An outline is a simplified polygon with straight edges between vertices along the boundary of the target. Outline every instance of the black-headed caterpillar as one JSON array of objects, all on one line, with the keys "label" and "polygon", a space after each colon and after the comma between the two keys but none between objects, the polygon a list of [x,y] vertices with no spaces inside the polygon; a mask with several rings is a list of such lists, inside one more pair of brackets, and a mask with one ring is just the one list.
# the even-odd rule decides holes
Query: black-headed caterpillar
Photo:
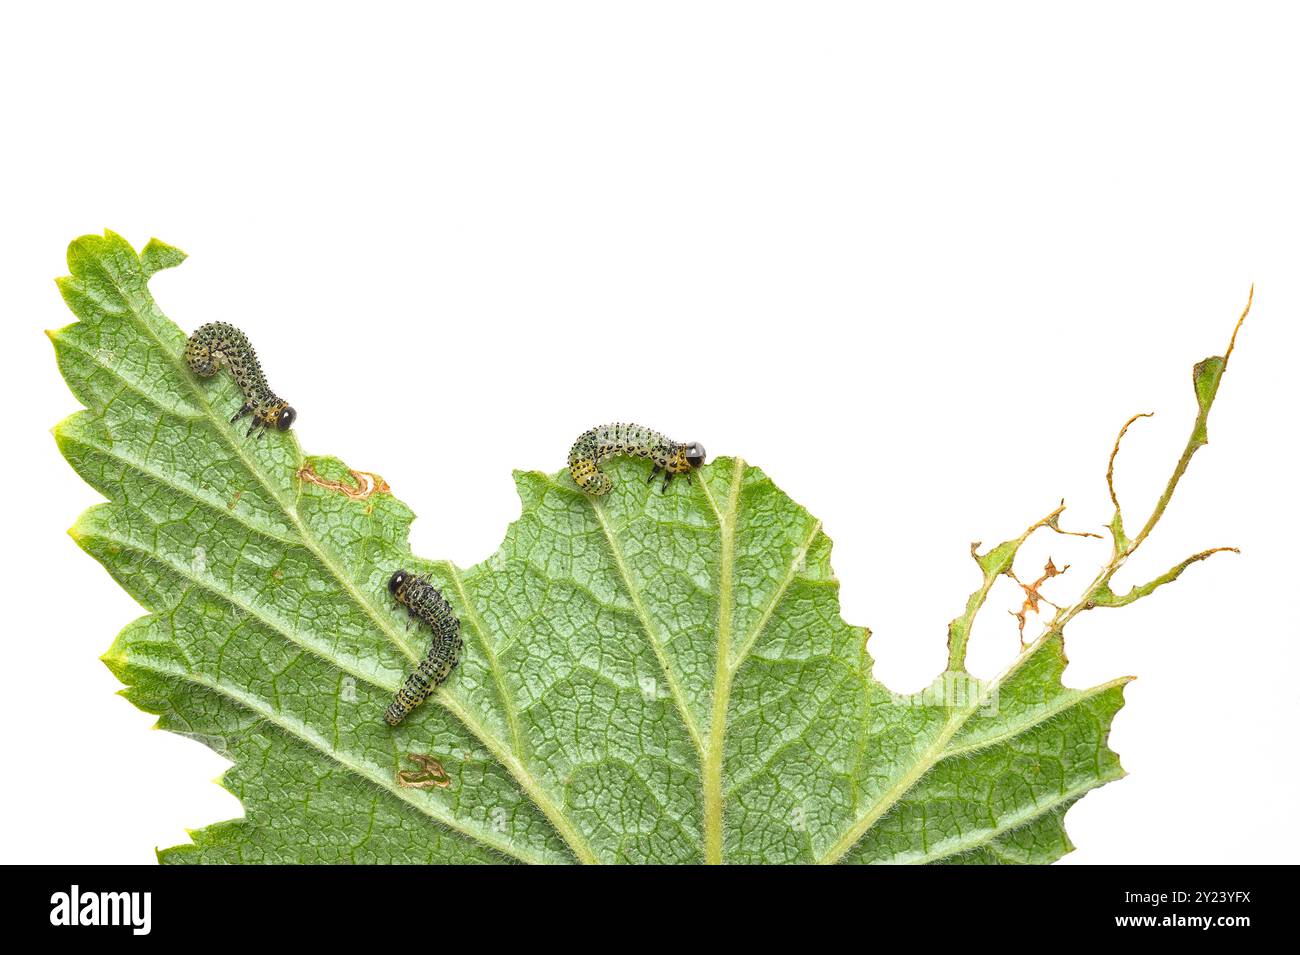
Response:
[{"label": "black-headed caterpillar", "polygon": [[390,579],[387,587],[398,603],[405,607],[411,618],[429,626],[433,632],[433,640],[427,653],[414,672],[408,676],[385,712],[385,720],[391,726],[399,725],[409,712],[429,697],[438,686],[444,682],[458,662],[463,643],[460,633],[460,622],[439,590],[434,587],[427,577],[413,575],[404,570],[397,570]]},{"label": "black-headed caterpillar", "polygon": [[669,483],[675,474],[687,474],[704,463],[706,452],[699,442],[678,443],[655,431],[635,424],[614,423],[593,428],[579,436],[570,450],[568,461],[571,476],[580,488],[595,497],[605,494],[612,488],[612,480],[598,469],[600,462],[617,454],[651,458],[653,464],[647,484],[661,469],[664,473],[662,491],[666,492]]},{"label": "black-headed caterpillar", "polygon": [[232,424],[246,415],[252,415],[252,422],[247,433],[250,437],[257,428],[259,438],[269,427],[286,432],[296,419],[296,411],[270,390],[254,350],[243,332],[224,321],[204,324],[189,337],[184,358],[192,371],[201,377],[209,377],[228,365],[245,399],[244,405],[231,419]]}]

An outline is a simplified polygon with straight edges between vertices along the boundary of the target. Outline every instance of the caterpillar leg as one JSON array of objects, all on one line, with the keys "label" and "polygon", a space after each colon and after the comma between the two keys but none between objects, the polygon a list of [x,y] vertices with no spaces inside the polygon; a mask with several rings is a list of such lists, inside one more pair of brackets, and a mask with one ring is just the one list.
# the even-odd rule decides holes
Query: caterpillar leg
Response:
[{"label": "caterpillar leg", "polygon": [[646,483],[651,485],[661,468],[659,464],[654,464],[649,475]]},{"label": "caterpillar leg", "polygon": [[245,403],[241,408],[230,420],[232,424],[238,421],[245,416],[252,413],[253,407],[250,403]]},{"label": "caterpillar leg", "polygon": [[691,479],[691,470],[681,471],[665,470],[663,484],[661,489],[661,493],[665,493],[672,478],[680,475],[689,483]]}]

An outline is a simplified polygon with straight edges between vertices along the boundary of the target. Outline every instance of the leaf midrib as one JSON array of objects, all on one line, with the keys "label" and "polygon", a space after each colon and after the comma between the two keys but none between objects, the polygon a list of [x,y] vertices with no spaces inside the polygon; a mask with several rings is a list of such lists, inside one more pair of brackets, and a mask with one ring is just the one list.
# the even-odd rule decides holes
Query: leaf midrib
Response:
[{"label": "leaf midrib", "polygon": [[699,483],[719,522],[721,538],[718,629],[715,656],[715,675],[707,752],[702,767],[704,808],[705,862],[711,864],[721,864],[723,860],[723,836],[725,797],[722,784],[723,756],[732,672],[730,661],[730,644],[733,606],[735,531],[740,490],[746,465],[742,458],[736,457],[732,463],[733,471],[728,493],[726,516],[719,510],[706,481],[702,477]]}]

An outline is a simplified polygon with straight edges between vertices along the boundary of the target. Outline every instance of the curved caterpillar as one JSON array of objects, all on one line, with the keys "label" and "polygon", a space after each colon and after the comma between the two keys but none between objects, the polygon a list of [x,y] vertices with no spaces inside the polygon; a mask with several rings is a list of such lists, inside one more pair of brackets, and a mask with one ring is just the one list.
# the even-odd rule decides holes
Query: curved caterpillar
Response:
[{"label": "curved caterpillar", "polygon": [[296,411],[270,390],[254,350],[243,332],[224,321],[204,324],[190,336],[186,346],[185,359],[192,371],[201,377],[209,377],[228,365],[245,398],[244,406],[230,419],[232,424],[246,415],[252,415],[252,421],[246,436],[251,436],[259,427],[258,438],[271,427],[283,432],[290,428],[296,418]]},{"label": "curved caterpillar", "polygon": [[398,603],[405,607],[410,617],[428,625],[433,630],[433,641],[425,657],[414,671],[408,676],[385,713],[385,720],[391,726],[399,725],[409,712],[429,697],[438,686],[445,681],[458,662],[463,643],[460,633],[460,622],[439,590],[433,587],[427,577],[412,575],[404,570],[397,570],[390,579],[387,587]]},{"label": "curved caterpillar", "polygon": [[601,461],[618,454],[650,458],[654,463],[647,483],[651,482],[661,469],[665,473],[661,492],[665,492],[672,477],[677,474],[687,474],[704,463],[706,452],[699,442],[677,443],[656,431],[634,424],[614,423],[593,428],[579,436],[569,452],[568,464],[571,475],[577,485],[592,496],[607,494],[614,482],[597,467]]}]

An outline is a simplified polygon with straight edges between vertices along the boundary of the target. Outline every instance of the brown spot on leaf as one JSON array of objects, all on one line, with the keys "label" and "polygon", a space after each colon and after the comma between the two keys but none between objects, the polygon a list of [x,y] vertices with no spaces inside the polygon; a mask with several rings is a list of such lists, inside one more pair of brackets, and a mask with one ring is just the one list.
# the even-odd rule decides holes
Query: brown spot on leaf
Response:
[{"label": "brown spot on leaf", "polygon": [[351,500],[365,500],[374,494],[391,492],[390,486],[377,474],[349,469],[353,484],[324,478],[316,472],[310,463],[306,463],[297,471],[297,476],[301,480],[342,494]]},{"label": "brown spot on leaf", "polygon": [[407,758],[418,765],[418,770],[400,770],[397,774],[397,782],[401,787],[421,789],[446,788],[450,785],[451,779],[440,762],[428,754],[407,753]]}]

